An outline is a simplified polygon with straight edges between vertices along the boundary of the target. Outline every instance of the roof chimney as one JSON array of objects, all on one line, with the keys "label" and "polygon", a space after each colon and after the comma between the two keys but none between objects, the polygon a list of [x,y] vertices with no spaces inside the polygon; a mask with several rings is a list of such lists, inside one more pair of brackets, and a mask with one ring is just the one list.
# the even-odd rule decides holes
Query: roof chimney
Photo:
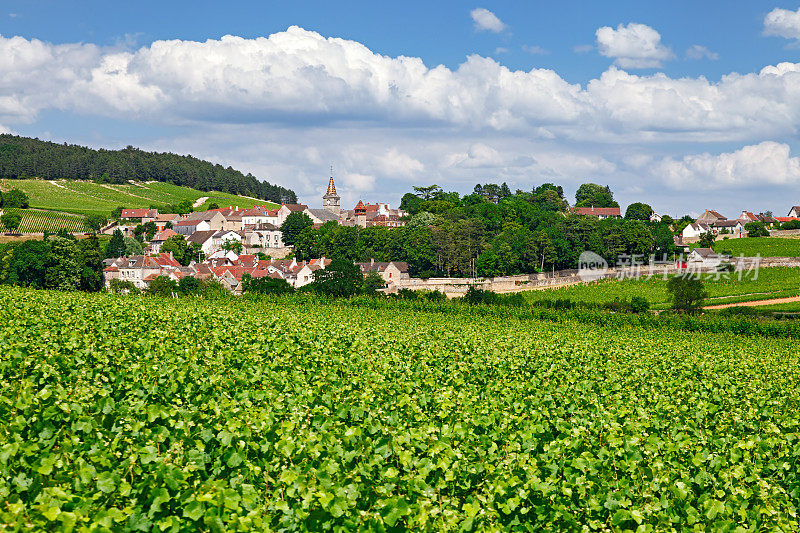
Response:
[{"label": "roof chimney", "polygon": [[370,264],[372,265],[370,266],[374,265],[374,258],[371,258]]}]

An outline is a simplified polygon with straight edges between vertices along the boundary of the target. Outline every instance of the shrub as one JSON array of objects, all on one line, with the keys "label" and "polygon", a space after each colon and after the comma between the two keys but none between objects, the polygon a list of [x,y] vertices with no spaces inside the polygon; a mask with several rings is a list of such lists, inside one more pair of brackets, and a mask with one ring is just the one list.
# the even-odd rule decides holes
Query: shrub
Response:
[{"label": "shrub", "polygon": [[168,297],[171,296],[178,291],[178,284],[173,280],[166,276],[161,275],[155,278],[151,281],[146,291],[149,294]]},{"label": "shrub", "polygon": [[267,277],[261,278],[252,278],[248,273],[242,276],[242,289],[244,293],[265,294],[286,294],[294,292],[294,289],[286,280]]},{"label": "shrub", "polygon": [[137,294],[141,291],[129,280],[115,279],[110,280],[110,289],[112,293],[117,294],[127,294],[125,293]]},{"label": "shrub", "polygon": [[673,276],[667,283],[667,291],[672,294],[673,303],[672,308],[679,311],[688,312],[694,312],[701,306],[702,302],[709,295],[704,289],[703,283],[697,276]]},{"label": "shrub", "polygon": [[497,303],[498,295],[492,291],[481,289],[473,285],[470,285],[464,297],[464,302],[470,305],[487,304],[493,304]]},{"label": "shrub", "polygon": [[800,229],[800,220],[791,220],[781,224],[780,229],[783,230],[793,230]]},{"label": "shrub", "polygon": [[650,310],[650,305],[649,301],[645,298],[640,296],[633,296],[630,301],[630,308],[631,312],[636,313],[642,313],[646,312]]}]

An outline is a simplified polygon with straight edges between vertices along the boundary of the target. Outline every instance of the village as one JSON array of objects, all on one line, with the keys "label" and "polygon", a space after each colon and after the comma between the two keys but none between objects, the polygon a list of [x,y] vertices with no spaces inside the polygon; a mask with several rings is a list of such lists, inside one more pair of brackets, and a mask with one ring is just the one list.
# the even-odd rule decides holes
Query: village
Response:
[{"label": "village", "polygon": [[[403,209],[393,209],[386,203],[366,204],[360,200],[352,210],[342,210],[333,177],[331,177],[320,208],[312,208],[304,204],[283,204],[276,208],[264,205],[243,209],[233,206],[183,214],[161,213],[156,209],[123,209],[119,221],[104,228],[105,234],[120,230],[126,236],[133,235],[137,227],[152,223],[156,230],[141,255],[127,255],[105,259],[104,286],[110,288],[114,280],[128,282],[137,289],[145,290],[154,279],[163,276],[177,282],[186,277],[217,281],[234,294],[242,294],[244,277],[281,279],[296,290],[312,283],[316,272],[327,267],[332,259],[324,257],[297,260],[292,246],[285,244],[281,227],[292,213],[301,213],[310,219],[314,228],[333,222],[339,225],[363,228],[378,226],[393,228],[404,226],[409,216]],[[800,221],[800,207],[794,205],[786,217],[773,217],[771,213],[742,212],[736,219],[728,219],[717,211],[708,209],[674,236],[675,249],[681,254],[674,259],[676,264],[695,269],[714,269],[728,259],[707,246],[691,246],[705,237],[706,242],[748,236],[747,224],[756,222],[766,228],[767,235],[789,221]],[[401,261],[371,261],[355,263],[363,274],[376,273],[382,278],[386,292],[396,292],[399,288],[447,290],[466,286],[463,279],[411,279],[408,263]],[[528,287],[543,283],[552,284],[569,275],[534,274],[490,282],[487,286],[506,291],[509,279],[514,287]],[[170,252],[164,252],[161,247],[172,238],[182,239],[197,252],[197,258],[184,265]],[[601,220],[623,218],[619,207],[574,207],[568,212]],[[652,212],[649,221],[659,223],[663,216]]]},{"label": "village", "polygon": [[[290,257],[294,250],[283,242],[281,226],[292,213],[301,213],[309,216],[315,228],[332,221],[344,226],[357,226],[363,228],[374,226],[397,227],[404,225],[405,212],[383,203],[365,204],[361,201],[351,210],[342,210],[334,181],[331,176],[321,209],[315,209],[303,204],[282,204],[278,209],[261,206],[244,209],[233,206],[191,213],[183,216],[177,214],[159,213],[157,209],[123,209],[118,223],[113,223],[104,229],[105,234],[120,230],[126,236],[132,236],[137,226],[154,223],[156,232],[141,255],[132,255],[107,259],[104,271],[104,284],[109,289],[114,279],[129,282],[138,289],[146,289],[153,280],[163,275],[176,282],[188,276],[204,280],[215,279],[234,294],[241,294],[243,277],[247,275],[255,279],[266,277],[285,280],[292,288],[300,288],[312,282],[316,271],[324,268],[331,263],[331,259],[323,257],[302,262]],[[408,265],[404,262],[371,262],[356,263],[363,274],[378,273],[389,288],[399,280],[409,278]],[[170,253],[161,252],[161,248],[168,239],[181,235],[200,252],[198,260],[184,266]]]}]

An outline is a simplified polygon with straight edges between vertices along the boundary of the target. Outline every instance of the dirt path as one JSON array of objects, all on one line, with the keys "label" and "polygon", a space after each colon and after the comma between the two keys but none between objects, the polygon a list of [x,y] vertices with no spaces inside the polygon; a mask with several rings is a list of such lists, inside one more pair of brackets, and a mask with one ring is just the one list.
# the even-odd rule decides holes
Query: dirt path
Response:
[{"label": "dirt path", "polygon": [[196,200],[193,205],[194,208],[196,208],[201,206],[210,198],[206,196],[207,197],[201,197]]},{"label": "dirt path", "polygon": [[706,306],[703,309],[720,309],[732,307],[752,307],[777,304],[796,302],[800,302],[800,296],[796,296],[792,297],[782,298],[735,303]]},{"label": "dirt path", "polygon": [[153,201],[149,198],[148,198],[134,194],[130,192],[118,189],[110,185],[105,184],[101,184],[101,186],[108,189],[121,194],[125,194],[131,196],[148,201]]}]

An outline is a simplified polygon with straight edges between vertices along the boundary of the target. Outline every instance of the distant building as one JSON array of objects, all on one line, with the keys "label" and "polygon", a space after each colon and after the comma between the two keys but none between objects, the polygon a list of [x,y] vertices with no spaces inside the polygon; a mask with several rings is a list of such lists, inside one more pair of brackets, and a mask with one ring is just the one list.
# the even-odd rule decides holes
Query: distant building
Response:
[{"label": "distant building", "polygon": [[682,239],[691,239],[698,238],[702,235],[706,233],[713,232],[711,227],[708,223],[698,221],[698,222],[688,224],[682,231]]},{"label": "distant building", "polygon": [[717,212],[713,210],[705,210],[704,213],[697,218],[696,222],[704,222],[709,223],[717,221],[727,220],[726,217]]},{"label": "distant building", "polygon": [[119,218],[139,222],[137,223],[143,224],[155,220],[158,215],[158,209],[123,209]]},{"label": "distant building", "polygon": [[722,261],[720,257],[710,248],[695,248],[687,255],[687,263],[708,268],[713,268],[719,265]]},{"label": "distant building", "polygon": [[594,207],[576,207],[571,209],[574,214],[597,217],[598,219],[617,218],[621,218],[621,211],[619,207],[604,208]]}]

